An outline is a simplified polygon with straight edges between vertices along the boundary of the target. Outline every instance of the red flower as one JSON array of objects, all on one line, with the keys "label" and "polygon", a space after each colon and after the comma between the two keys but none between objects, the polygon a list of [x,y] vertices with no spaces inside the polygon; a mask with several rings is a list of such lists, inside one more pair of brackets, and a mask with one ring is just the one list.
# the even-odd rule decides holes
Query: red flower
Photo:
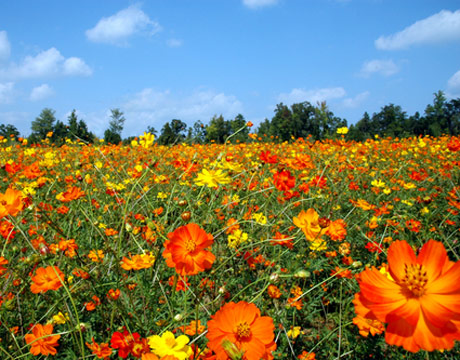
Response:
[{"label": "red flower", "polygon": [[140,336],[138,333],[134,333],[130,334],[127,330],[124,330],[123,333],[118,332],[114,332],[110,341],[111,347],[118,350],[118,356],[124,359],[128,357],[128,356],[132,350],[134,344],[139,340]]},{"label": "red flower", "polygon": [[281,170],[283,171],[274,173],[273,178],[274,184],[276,188],[280,191],[287,191],[291,189],[295,186],[295,177],[291,175],[291,173],[287,170]]}]

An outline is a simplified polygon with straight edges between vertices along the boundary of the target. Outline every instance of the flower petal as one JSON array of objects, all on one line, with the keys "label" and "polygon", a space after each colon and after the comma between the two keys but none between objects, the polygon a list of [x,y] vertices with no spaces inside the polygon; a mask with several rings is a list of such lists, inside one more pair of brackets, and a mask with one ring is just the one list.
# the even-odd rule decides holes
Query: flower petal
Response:
[{"label": "flower petal", "polygon": [[416,264],[416,258],[415,254],[413,250],[407,242],[403,241],[396,241],[391,244],[389,248],[387,257],[389,266],[389,270],[391,275],[397,282],[401,282],[405,275],[405,271],[406,265]]},{"label": "flower petal", "polygon": [[417,259],[417,263],[423,265],[427,272],[429,282],[436,280],[440,274],[444,266],[446,261],[448,261],[447,253],[444,246],[441,242],[430,240],[426,243],[425,243],[420,252]]}]

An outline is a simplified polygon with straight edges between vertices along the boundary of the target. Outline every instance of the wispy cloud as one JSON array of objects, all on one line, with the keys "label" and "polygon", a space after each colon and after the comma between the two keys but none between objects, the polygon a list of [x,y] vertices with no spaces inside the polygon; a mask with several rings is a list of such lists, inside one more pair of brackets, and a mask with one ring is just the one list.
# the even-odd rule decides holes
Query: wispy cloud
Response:
[{"label": "wispy cloud", "polygon": [[38,54],[35,56],[26,56],[23,61],[19,64],[12,63],[3,68],[0,67],[0,78],[16,79],[39,78],[61,76],[88,76],[92,74],[92,70],[82,59],[75,57],[66,58],[55,48],[51,48]]},{"label": "wispy cloud", "polygon": [[396,50],[408,48],[413,45],[428,44],[434,44],[456,40],[460,40],[460,10],[453,12],[447,10],[443,10],[438,13],[419,21],[392,35],[379,37],[375,42],[376,48],[382,50]]},{"label": "wispy cloud", "polygon": [[159,23],[150,19],[149,16],[142,11],[138,3],[120,11],[114,15],[100,19],[98,23],[92,28],[86,31],[87,38],[91,41],[99,43],[105,43],[122,46],[126,46],[128,43],[128,39],[133,35],[141,33],[149,36],[161,31],[161,27]]},{"label": "wispy cloud", "polygon": [[385,76],[390,76],[396,74],[400,70],[398,66],[391,60],[372,60],[364,63],[360,71],[361,76],[367,77],[373,74],[379,74]]},{"label": "wispy cloud", "polygon": [[0,31],[0,61],[8,59],[10,55],[11,47],[10,49],[10,44],[8,40],[6,31]]},{"label": "wispy cloud", "polygon": [[448,80],[447,87],[447,96],[451,98],[455,98],[460,97],[460,70],[459,70]]},{"label": "wispy cloud", "polygon": [[168,39],[166,43],[168,47],[174,48],[181,47],[183,45],[183,41],[179,39],[171,38],[172,39]]},{"label": "wispy cloud", "polygon": [[207,123],[213,116],[221,114],[225,117],[233,117],[242,112],[243,108],[242,104],[235,96],[211,90],[198,89],[188,94],[181,94],[172,92],[168,90],[162,91],[158,91],[151,88],[146,88],[141,91],[131,96],[126,102],[122,108],[126,111],[126,130],[127,134],[137,135],[146,129],[150,125],[156,127],[159,132],[163,124],[175,118],[180,119],[191,124],[197,120]]},{"label": "wispy cloud", "polygon": [[243,0],[243,4],[247,7],[253,9],[261,8],[262,7],[271,6],[276,4],[280,1],[278,0]]},{"label": "wispy cloud", "polygon": [[0,104],[4,104],[12,102],[14,83],[12,82],[8,82],[6,83],[0,83]]},{"label": "wispy cloud", "polygon": [[289,93],[282,93],[278,95],[277,100],[284,103],[289,104],[298,103],[307,101],[314,104],[318,102],[330,100],[344,97],[346,95],[346,91],[341,87],[334,87],[332,88],[326,88],[310,90],[307,90],[299,88],[295,88]]},{"label": "wispy cloud", "polygon": [[342,101],[342,105],[347,108],[356,108],[362,105],[363,102],[369,97],[370,93],[369,91],[365,91],[365,92],[360,93],[354,97],[346,98]]},{"label": "wispy cloud", "polygon": [[34,88],[33,88],[29,97],[31,101],[38,101],[43,100],[50,97],[50,96],[54,95],[54,92],[52,88],[47,84],[43,84]]}]

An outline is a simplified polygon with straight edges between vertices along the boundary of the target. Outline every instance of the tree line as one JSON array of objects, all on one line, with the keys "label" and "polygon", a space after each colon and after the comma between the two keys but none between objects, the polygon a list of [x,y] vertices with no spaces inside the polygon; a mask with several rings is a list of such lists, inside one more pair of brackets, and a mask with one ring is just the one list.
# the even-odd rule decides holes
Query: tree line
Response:
[{"label": "tree line", "polygon": [[[383,106],[379,112],[369,115],[366,111],[360,120],[348,127],[347,140],[363,141],[376,135],[383,137],[403,137],[428,135],[437,136],[445,134],[460,136],[460,98],[448,101],[443,92],[439,90],[434,96],[433,104],[428,104],[422,116],[418,112],[409,116],[400,106],[392,104]],[[282,103],[278,104],[271,119],[265,119],[253,132],[262,140],[279,142],[308,137],[314,140],[319,140],[337,137],[337,129],[348,126],[347,120],[334,115],[325,102],[321,102],[314,105],[306,101],[288,106]],[[143,131],[158,135],[156,141],[162,146],[185,142],[196,144],[234,142],[246,142],[250,140],[250,130],[243,115],[239,114],[233,119],[226,119],[221,115],[214,115],[206,125],[199,120],[190,126],[178,119],[174,119],[164,124],[159,134],[154,127],[149,126]],[[32,145],[46,140],[60,147],[68,139],[91,143],[98,139],[89,129],[85,121],[78,118],[75,109],[69,116],[66,123],[56,119],[54,110],[46,107],[31,124],[31,134],[27,139]],[[124,113],[118,109],[111,109],[110,120],[104,134],[104,141],[111,144],[130,143],[135,137],[121,138],[125,120]],[[11,137],[16,138],[21,135],[15,126],[10,124],[0,124],[0,135],[6,138]]]}]

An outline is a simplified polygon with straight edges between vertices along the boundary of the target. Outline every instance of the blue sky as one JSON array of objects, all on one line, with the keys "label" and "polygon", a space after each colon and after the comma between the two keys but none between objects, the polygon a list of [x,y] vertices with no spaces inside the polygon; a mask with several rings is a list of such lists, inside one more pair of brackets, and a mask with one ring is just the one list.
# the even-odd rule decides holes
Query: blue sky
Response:
[{"label": "blue sky", "polygon": [[277,103],[289,104],[305,101],[325,101],[336,116],[346,118],[349,124],[356,123],[366,110],[371,114],[389,103],[399,105],[410,115],[432,103],[433,93],[442,89],[450,99],[460,97],[460,3],[456,0],[155,0],[139,2],[123,0],[35,1],[16,0],[0,2],[0,123],[15,125],[23,135],[29,135],[31,123],[45,107],[55,109],[57,119],[65,122],[73,108],[96,135],[101,136],[108,125],[110,109],[117,108],[124,112],[126,119],[123,136],[140,135],[151,125],[160,131],[164,123],[176,117],[191,125],[198,119],[207,124],[213,115],[223,114],[227,120],[240,113],[257,125],[265,118],[272,118]]}]

